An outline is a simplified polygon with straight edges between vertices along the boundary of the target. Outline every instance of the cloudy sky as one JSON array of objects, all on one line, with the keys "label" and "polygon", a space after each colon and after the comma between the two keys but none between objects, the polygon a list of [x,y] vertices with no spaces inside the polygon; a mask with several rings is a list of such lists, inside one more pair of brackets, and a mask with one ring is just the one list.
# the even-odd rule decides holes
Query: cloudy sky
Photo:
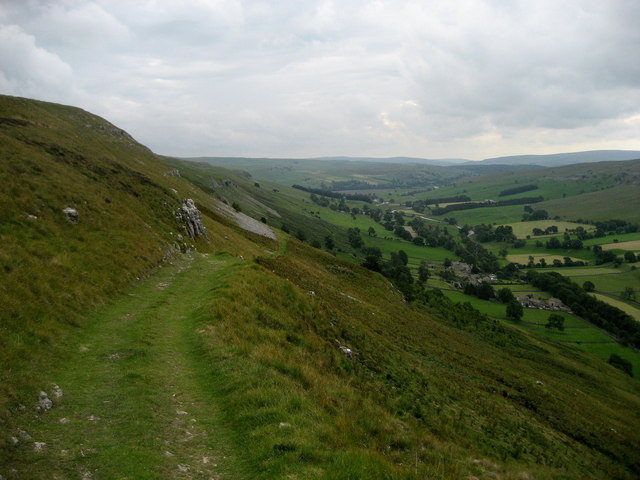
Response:
[{"label": "cloudy sky", "polygon": [[509,154],[548,153],[596,149],[640,149],[640,1],[636,0],[380,0],[0,0],[0,93],[76,105],[108,119],[160,154],[179,155],[311,157],[329,155],[456,157],[476,159]]}]

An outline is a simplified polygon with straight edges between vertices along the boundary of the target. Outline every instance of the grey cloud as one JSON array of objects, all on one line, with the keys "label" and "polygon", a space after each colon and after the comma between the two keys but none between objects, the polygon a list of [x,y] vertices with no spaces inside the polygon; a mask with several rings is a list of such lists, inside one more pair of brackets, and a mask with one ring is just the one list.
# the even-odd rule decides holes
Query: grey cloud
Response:
[{"label": "grey cloud", "polygon": [[[550,0],[506,2],[498,1],[315,1],[165,0],[134,2],[119,0],[73,0],[16,2],[0,1],[0,33],[25,53],[19,57],[0,44],[0,88],[3,92],[61,101],[75,100],[78,105],[107,116],[159,152],[172,154],[277,155],[363,154],[370,155],[476,156],[512,153],[503,149],[545,148],[530,138],[548,138],[555,148],[595,145],[605,140],[629,148],[630,132],[638,126],[640,111],[640,31],[635,24],[640,15],[640,3],[628,0],[560,2]],[[598,125],[608,139],[594,138]]]}]

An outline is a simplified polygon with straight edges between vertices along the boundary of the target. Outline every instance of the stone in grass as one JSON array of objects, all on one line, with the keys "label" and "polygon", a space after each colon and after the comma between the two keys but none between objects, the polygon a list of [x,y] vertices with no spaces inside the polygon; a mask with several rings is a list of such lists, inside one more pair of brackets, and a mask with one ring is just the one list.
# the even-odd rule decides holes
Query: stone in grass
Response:
[{"label": "stone in grass", "polygon": [[39,392],[39,397],[36,409],[40,412],[45,412],[49,410],[53,407],[53,403],[49,398],[47,393],[43,391]]},{"label": "stone in grass", "polygon": [[34,450],[36,453],[40,453],[45,452],[47,448],[47,444],[44,442],[34,442]]},{"label": "stone in grass", "polygon": [[52,384],[52,395],[55,399],[59,399],[62,398],[63,394],[63,392],[61,388],[56,384]]},{"label": "stone in grass", "polygon": [[77,210],[73,208],[69,207],[67,207],[62,210],[62,211],[66,218],[70,223],[75,224],[79,223],[79,218]]},{"label": "stone in grass", "polygon": [[185,473],[189,471],[189,469],[188,465],[180,464],[177,467],[180,472]]}]

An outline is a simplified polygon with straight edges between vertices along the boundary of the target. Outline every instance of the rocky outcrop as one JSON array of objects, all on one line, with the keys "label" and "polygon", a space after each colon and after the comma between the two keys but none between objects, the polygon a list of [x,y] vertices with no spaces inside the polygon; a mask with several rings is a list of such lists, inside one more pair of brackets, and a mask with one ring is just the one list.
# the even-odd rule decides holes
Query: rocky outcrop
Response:
[{"label": "rocky outcrop", "polygon": [[191,238],[195,238],[199,236],[203,236],[206,237],[206,227],[203,225],[201,213],[196,206],[192,199],[184,199],[182,205],[176,213],[176,218],[184,224],[187,235]]}]

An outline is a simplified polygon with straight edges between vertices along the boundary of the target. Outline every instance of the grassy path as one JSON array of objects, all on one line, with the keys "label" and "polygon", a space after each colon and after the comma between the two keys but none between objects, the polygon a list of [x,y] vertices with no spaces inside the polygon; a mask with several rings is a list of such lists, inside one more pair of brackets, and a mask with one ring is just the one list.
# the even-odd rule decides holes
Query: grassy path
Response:
[{"label": "grassy path", "polygon": [[[44,414],[33,413],[29,407],[19,420],[20,426],[30,437],[23,436],[14,451],[14,457],[0,463],[3,469],[0,473],[9,479],[155,479],[160,478],[219,479],[226,469],[225,435],[215,403],[207,394],[203,376],[207,366],[196,353],[195,324],[199,309],[216,284],[219,274],[236,261],[228,258],[205,257],[196,254],[194,258],[178,260],[175,265],[164,268],[103,310],[82,334],[73,353],[49,378],[65,392],[59,401],[52,396],[54,407]],[[48,384],[42,389],[52,392]]]}]

